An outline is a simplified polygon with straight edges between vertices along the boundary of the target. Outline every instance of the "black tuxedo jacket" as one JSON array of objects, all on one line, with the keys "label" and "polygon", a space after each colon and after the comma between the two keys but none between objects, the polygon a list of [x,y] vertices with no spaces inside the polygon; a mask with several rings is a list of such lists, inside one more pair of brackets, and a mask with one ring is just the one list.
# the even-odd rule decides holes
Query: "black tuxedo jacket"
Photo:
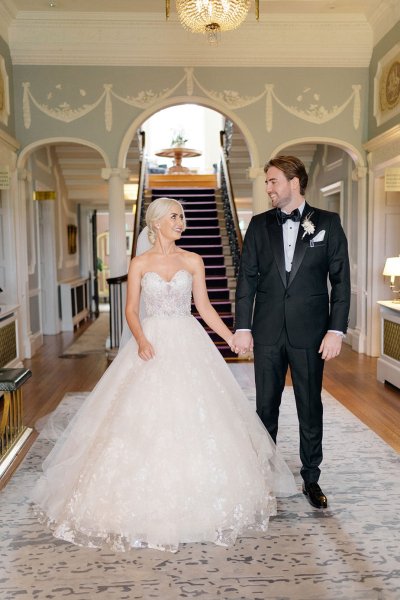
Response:
[{"label": "black tuxedo jacket", "polygon": [[[350,281],[347,242],[338,214],[310,207],[306,202],[299,228],[290,276],[287,284],[285,265],[282,226],[277,217],[277,210],[273,209],[252,218],[245,237],[236,291],[236,329],[251,329],[255,343],[270,345],[276,343],[285,325],[291,346],[302,348],[309,348],[319,346],[325,333],[330,329],[346,332],[350,305]],[[306,233],[302,225],[307,214],[315,227],[314,233]],[[324,240],[314,242],[313,239],[320,233]],[[331,287],[329,292],[328,279]]]}]

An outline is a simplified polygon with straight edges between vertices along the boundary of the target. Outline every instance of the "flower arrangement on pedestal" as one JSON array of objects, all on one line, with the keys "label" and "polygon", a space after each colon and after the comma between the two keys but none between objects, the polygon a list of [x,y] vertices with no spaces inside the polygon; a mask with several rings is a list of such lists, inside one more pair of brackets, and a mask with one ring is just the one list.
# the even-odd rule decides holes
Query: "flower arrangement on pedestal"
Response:
[{"label": "flower arrangement on pedestal", "polygon": [[183,130],[178,132],[175,132],[175,134],[171,142],[171,147],[183,147],[188,140],[184,136]]}]

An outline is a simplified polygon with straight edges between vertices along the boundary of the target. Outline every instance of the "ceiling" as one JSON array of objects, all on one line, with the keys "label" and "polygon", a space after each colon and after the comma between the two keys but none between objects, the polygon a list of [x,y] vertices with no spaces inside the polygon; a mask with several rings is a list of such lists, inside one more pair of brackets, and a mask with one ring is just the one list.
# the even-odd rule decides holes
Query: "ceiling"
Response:
[{"label": "ceiling", "polygon": [[182,66],[226,66],[234,64],[238,66],[345,66],[363,67],[368,66],[374,46],[400,17],[400,0],[260,0],[260,21],[256,21],[253,0],[247,18],[239,29],[223,34],[221,43],[217,49],[208,45],[204,36],[186,31],[179,22],[173,0],[170,17],[166,23],[164,0],[0,0],[0,34],[8,41],[14,64],[72,64]]},{"label": "ceiling", "polygon": [[[13,10],[30,12],[34,11],[49,12],[50,4],[54,4],[52,10],[57,11],[70,12],[110,13],[114,12],[137,13],[165,13],[165,0],[56,0],[52,2],[48,0],[6,0],[5,4]],[[383,4],[382,0],[260,0],[260,11],[267,14],[276,13],[284,14],[297,13],[306,14],[317,13],[325,14],[332,13],[361,13],[368,19]],[[173,0],[171,4],[171,11],[175,12]]]},{"label": "ceiling", "polygon": [[[256,22],[253,2],[247,19],[238,30],[224,34],[218,48],[211,47],[201,35],[187,32],[179,23],[175,8],[175,1],[171,0],[171,18],[166,22],[164,0],[51,0],[0,0],[0,34],[9,44],[12,60],[15,65],[40,65],[45,64],[76,65],[205,66],[310,67],[368,67],[374,46],[400,18],[400,0],[260,0],[260,22]],[[75,145],[64,145],[57,146],[56,152],[71,199],[77,202],[106,204],[108,185],[100,176],[103,164],[100,156],[93,150]],[[135,171],[138,151],[131,148],[131,169]],[[305,160],[310,160],[305,149]]]}]

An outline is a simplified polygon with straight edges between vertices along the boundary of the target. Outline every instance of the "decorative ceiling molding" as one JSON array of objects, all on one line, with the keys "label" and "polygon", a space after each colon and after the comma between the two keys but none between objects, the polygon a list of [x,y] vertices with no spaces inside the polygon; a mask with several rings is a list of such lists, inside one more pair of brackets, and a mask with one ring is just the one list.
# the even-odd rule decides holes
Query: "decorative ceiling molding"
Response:
[{"label": "decorative ceiling molding", "polygon": [[223,40],[217,48],[210,46],[204,36],[187,32],[175,21],[166,23],[155,18],[149,19],[144,17],[126,20],[108,16],[106,21],[85,13],[78,18],[56,19],[30,19],[19,16],[12,24],[9,31],[10,48],[13,64],[49,65],[183,66],[189,64],[193,66],[322,67],[368,67],[373,50],[373,34],[368,22],[356,19],[354,15],[342,15],[334,21],[325,16],[295,15],[295,18],[283,20],[275,15],[270,15],[259,22],[247,22],[237,30],[224,34]]},{"label": "decorative ceiling molding", "polygon": [[400,21],[400,2],[397,0],[389,0],[382,6],[378,6],[374,12],[370,15],[369,19],[374,35],[374,46],[385,36],[396,23]]},{"label": "decorative ceiling molding", "polygon": [[[149,108],[157,102],[172,95],[182,84],[186,84],[186,94],[191,97],[197,86],[205,96],[215,101],[221,106],[230,110],[236,110],[255,104],[265,97],[265,125],[268,132],[272,132],[273,124],[273,105],[277,104],[288,113],[295,117],[317,125],[321,125],[334,119],[344,111],[349,104],[353,104],[353,127],[357,130],[360,124],[361,108],[361,85],[353,84],[351,93],[341,104],[330,107],[324,106],[321,102],[321,94],[308,88],[304,89],[297,96],[295,105],[286,103],[276,94],[273,83],[265,83],[260,93],[255,96],[241,96],[237,90],[215,90],[207,89],[196,76],[193,67],[185,67],[183,76],[171,87],[155,92],[151,90],[142,90],[134,96],[122,96],[113,90],[113,85],[105,82],[98,98],[91,103],[85,102],[80,106],[71,106],[66,100],[54,102],[53,91],[48,91],[46,103],[40,103],[31,92],[31,82],[23,82],[23,101],[22,110],[25,129],[31,128],[32,118],[31,105],[49,118],[68,123],[81,119],[94,110],[104,101],[104,122],[106,131],[111,132],[113,125],[113,101],[116,100],[132,107],[144,109]],[[86,97],[85,89],[80,89],[82,98]],[[62,91],[64,87],[58,83],[57,88]]]}]

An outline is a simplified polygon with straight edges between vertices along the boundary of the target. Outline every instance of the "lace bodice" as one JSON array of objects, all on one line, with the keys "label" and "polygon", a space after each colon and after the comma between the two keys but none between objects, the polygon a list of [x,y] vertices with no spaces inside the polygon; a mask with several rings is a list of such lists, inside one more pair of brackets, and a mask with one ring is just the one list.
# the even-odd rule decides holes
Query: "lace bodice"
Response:
[{"label": "lace bodice", "polygon": [[189,316],[191,312],[192,276],[188,271],[181,269],[174,274],[170,281],[164,280],[160,275],[155,272],[149,271],[143,275],[141,284],[142,288],[141,298],[144,305],[145,316]]}]

